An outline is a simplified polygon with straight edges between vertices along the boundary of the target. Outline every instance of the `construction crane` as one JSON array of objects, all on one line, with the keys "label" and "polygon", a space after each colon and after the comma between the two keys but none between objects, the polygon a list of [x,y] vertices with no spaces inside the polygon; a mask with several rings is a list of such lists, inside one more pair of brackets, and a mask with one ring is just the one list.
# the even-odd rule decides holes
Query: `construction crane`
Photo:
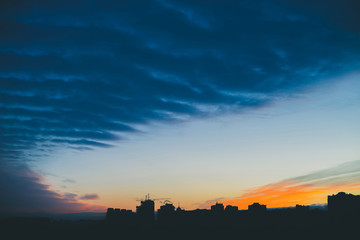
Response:
[{"label": "construction crane", "polygon": [[158,198],[150,199],[150,195],[149,193],[145,195],[145,200],[143,199],[136,199],[136,201],[140,201],[139,202],[151,200],[152,201],[157,201],[161,203],[162,204],[171,204],[173,203],[169,200],[172,198]]},{"label": "construction crane", "polygon": [[168,198],[163,201],[159,201],[160,203],[165,204],[172,204],[172,201],[168,200],[170,198]]},{"label": "construction crane", "polygon": [[[150,195],[149,193],[145,195],[145,201],[147,200],[159,201],[160,203],[164,203],[160,201],[163,200],[164,200],[165,203],[166,201],[171,203],[172,202],[168,199],[172,199],[170,198],[162,198],[150,199]],[[144,201],[143,199],[136,199],[136,201]]]}]

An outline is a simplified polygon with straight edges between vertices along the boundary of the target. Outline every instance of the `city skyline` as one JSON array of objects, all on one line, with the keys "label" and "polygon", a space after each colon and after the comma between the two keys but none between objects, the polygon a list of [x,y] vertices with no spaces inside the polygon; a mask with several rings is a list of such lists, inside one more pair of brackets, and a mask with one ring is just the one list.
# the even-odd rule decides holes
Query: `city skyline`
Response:
[{"label": "city skyline", "polygon": [[88,239],[98,239],[102,237],[110,238],[119,237],[128,237],[134,239],[152,239],[166,237],[170,237],[194,239],[202,238],[211,239],[217,239],[221,237],[244,237],[254,239],[278,239],[284,237],[294,236],[298,239],[304,239],[333,238],[334,236],[351,237],[356,236],[356,232],[360,210],[360,195],[354,195],[341,192],[327,196],[328,208],[313,208],[309,206],[297,205],[293,208],[268,209],[266,205],[255,203],[248,205],[248,210],[240,210],[236,207],[229,205],[225,206],[220,203],[213,204],[210,209],[186,210],[175,206],[166,199],[163,205],[155,212],[154,201],[148,193],[134,212],[130,210],[115,208],[108,208],[106,215],[93,217],[84,214],[77,219],[66,220],[60,216],[56,218],[48,216],[26,217],[10,217],[6,219],[0,219],[0,227],[2,227],[2,233],[17,239],[26,236],[52,236],[55,230],[58,238],[76,239],[80,237]]},{"label": "city skyline", "polygon": [[270,208],[288,207],[297,205],[326,204],[326,196],[342,191],[356,195],[360,194],[360,29],[359,1],[353,0],[306,1],[262,0],[258,1],[238,0],[223,1],[173,0],[102,1],[98,0],[68,1],[22,0],[0,2],[0,186],[0,216],[8,214],[106,212],[107,207],[118,206],[135,211],[135,200],[148,193],[155,198],[170,197],[186,209],[208,209],[215,202],[236,206],[242,210],[256,201]]},{"label": "city skyline", "polygon": [[[326,211],[333,211],[337,211],[337,212],[346,210],[350,212],[352,209],[356,208],[354,214],[359,210],[360,206],[360,195],[354,195],[350,193],[342,192],[338,192],[338,193],[326,196]],[[164,209],[172,211],[183,211],[187,209],[182,208],[179,202],[177,208],[172,201],[167,200],[171,198],[162,198],[165,199],[163,202],[160,201],[161,206],[156,209],[155,204],[158,199],[154,199],[150,198],[150,194],[146,194],[144,199],[138,200],[140,203],[140,205],[136,207],[136,214],[142,214],[142,208],[146,207],[150,209],[153,213],[150,213],[154,219],[155,219],[153,214],[158,211]],[[209,210],[215,212],[219,210],[224,211],[229,207],[228,210],[232,212],[236,212],[240,210],[244,210],[246,209],[238,209],[237,206],[227,205],[221,202],[217,202],[212,204],[211,204],[210,208],[204,209],[194,209],[197,210]],[[288,207],[284,207],[272,208],[275,209],[289,209],[294,208],[298,209],[300,208],[310,210],[309,206],[315,209],[319,209],[324,210],[323,206],[315,205],[303,205],[297,204],[294,206]],[[257,211],[257,209],[265,210],[269,209],[267,205],[257,202],[253,202],[252,204],[248,205],[246,210],[252,211]],[[110,207],[106,210],[108,214],[112,214],[117,212],[120,214],[121,212],[126,213],[132,212],[132,210]],[[346,201],[356,201],[354,202],[343,202]],[[172,208],[168,208],[169,205]],[[327,206],[330,204],[330,207]]]}]

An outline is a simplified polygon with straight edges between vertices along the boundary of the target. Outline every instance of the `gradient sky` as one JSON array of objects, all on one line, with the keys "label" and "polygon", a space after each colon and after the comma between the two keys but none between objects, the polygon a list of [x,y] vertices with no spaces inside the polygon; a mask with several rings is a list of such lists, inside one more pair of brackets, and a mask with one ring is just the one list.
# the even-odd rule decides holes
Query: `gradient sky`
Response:
[{"label": "gradient sky", "polygon": [[360,195],[360,31],[359,2],[354,0],[336,1],[286,1],[282,0],[264,1],[164,1],[31,1],[1,1],[0,6],[0,187],[3,196],[0,200],[0,212],[57,212],[102,211],[108,207],[134,209],[137,204],[136,200],[148,193],[155,198],[169,198],[187,209],[206,208],[216,201],[237,205],[242,208],[255,201],[275,207],[326,203],[326,196],[342,190]]}]

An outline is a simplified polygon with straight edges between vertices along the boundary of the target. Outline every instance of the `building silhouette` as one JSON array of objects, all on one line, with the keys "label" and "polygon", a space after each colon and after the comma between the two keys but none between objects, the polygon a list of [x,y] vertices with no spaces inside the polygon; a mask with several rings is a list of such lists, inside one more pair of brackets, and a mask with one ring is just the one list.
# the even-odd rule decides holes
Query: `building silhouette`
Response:
[{"label": "building silhouette", "polygon": [[228,215],[234,215],[238,214],[239,211],[237,206],[227,205],[225,209],[225,213]]},{"label": "building silhouette", "polygon": [[253,203],[252,205],[248,205],[248,211],[251,213],[265,213],[267,209],[266,205],[262,205],[258,203]]},{"label": "building silhouette", "polygon": [[310,211],[310,207],[308,206],[303,205],[299,205],[297,204],[295,208],[295,211],[298,213],[308,213]]},{"label": "building silhouette", "polygon": [[106,216],[106,220],[109,222],[125,222],[129,223],[134,221],[136,216],[134,212],[131,210],[122,209],[116,208],[108,208],[107,211]]},{"label": "building silhouette", "polygon": [[158,213],[158,220],[161,221],[172,221],[176,215],[175,206],[171,203],[165,203],[165,204],[161,206],[157,213]]},{"label": "building silhouette", "polygon": [[154,201],[150,199],[149,195],[150,194],[146,195],[145,200],[141,202],[140,206],[137,206],[136,209],[136,213],[139,219],[145,220],[148,221],[152,221],[156,218],[154,218],[155,214],[155,206]]},{"label": "building silhouette", "polygon": [[214,214],[219,215],[224,213],[224,205],[221,203],[216,203],[216,204],[211,206],[211,212]]},{"label": "building silhouette", "polygon": [[360,195],[347,194],[344,192],[339,192],[338,194],[334,195],[329,195],[328,198],[328,211],[331,213],[360,213]]},{"label": "building silhouette", "polygon": [[180,203],[176,209],[176,212],[179,213],[185,211],[185,210],[180,207]]}]

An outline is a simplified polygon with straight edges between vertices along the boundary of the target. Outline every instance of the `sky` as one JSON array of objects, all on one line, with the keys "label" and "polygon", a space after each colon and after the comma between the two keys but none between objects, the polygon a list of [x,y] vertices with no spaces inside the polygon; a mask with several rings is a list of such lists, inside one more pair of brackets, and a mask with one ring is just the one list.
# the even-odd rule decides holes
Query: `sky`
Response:
[{"label": "sky", "polygon": [[168,1],[51,1],[32,0],[23,2],[5,1],[0,2],[0,178],[0,213],[60,213],[102,211],[109,207],[133,209],[148,192],[152,198],[166,198],[186,209],[207,208],[216,201],[239,206],[242,210],[254,202],[259,202],[271,207],[284,207],[299,204],[325,204],[327,195],[343,191],[360,194],[360,34],[359,2],[354,0],[336,1],[286,1],[282,0],[262,1],[202,1],[198,0]]}]

